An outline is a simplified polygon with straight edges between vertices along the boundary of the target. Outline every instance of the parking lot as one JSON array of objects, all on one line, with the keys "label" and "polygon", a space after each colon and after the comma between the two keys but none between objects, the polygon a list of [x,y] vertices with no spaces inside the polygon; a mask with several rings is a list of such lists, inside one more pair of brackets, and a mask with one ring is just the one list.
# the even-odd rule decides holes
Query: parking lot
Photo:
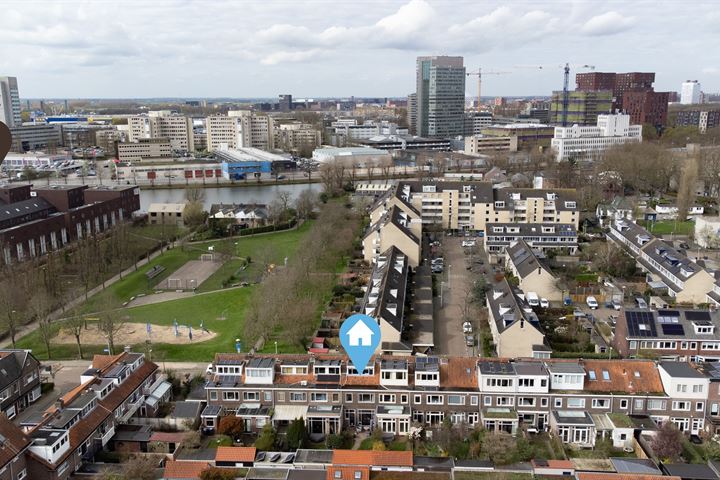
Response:
[{"label": "parking lot", "polygon": [[461,244],[464,238],[452,237],[442,237],[442,245],[439,250],[444,258],[444,272],[436,275],[438,296],[435,302],[435,352],[440,354],[465,355],[469,356],[479,354],[477,338],[477,319],[475,315],[471,318],[475,340],[475,347],[466,346],[465,336],[463,332],[463,309],[473,283],[479,272],[467,270],[468,257]]}]

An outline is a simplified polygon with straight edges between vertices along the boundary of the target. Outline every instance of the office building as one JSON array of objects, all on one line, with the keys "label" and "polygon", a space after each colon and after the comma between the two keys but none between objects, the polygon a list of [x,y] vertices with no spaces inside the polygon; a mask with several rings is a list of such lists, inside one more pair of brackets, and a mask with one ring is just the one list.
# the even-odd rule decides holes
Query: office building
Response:
[{"label": "office building", "polygon": [[171,143],[167,139],[159,138],[142,138],[135,142],[122,142],[117,144],[118,158],[121,161],[135,161],[168,159],[172,158],[173,149]]},{"label": "office building", "polygon": [[277,109],[280,111],[287,112],[293,109],[292,96],[291,94],[281,94],[279,96]]},{"label": "office building", "polygon": [[95,141],[96,145],[104,150],[108,156],[118,156],[117,147],[118,142],[125,142],[127,139],[127,135],[124,131],[113,129],[104,129],[95,131]]},{"label": "office building", "polygon": [[235,111],[229,111],[227,115],[214,115],[206,118],[207,149],[211,152],[219,149],[236,148],[256,148],[264,150],[273,150],[274,146],[274,123],[272,118],[266,115],[260,115],[248,110],[239,110]]},{"label": "office building", "polygon": [[417,93],[410,93],[407,98],[407,122],[410,129],[410,133],[417,134],[415,129],[417,122],[417,107],[418,109],[417,100]]},{"label": "office building", "polygon": [[42,150],[48,153],[54,153],[58,147],[63,145],[62,127],[59,125],[35,124],[28,124],[11,127],[12,140],[11,151],[16,152],[25,152],[37,150]]},{"label": "office building", "polygon": [[293,167],[295,164],[284,156],[279,155],[255,148],[222,149],[215,150],[216,157],[221,161],[222,174],[225,179],[241,179],[248,175],[254,175],[259,176],[264,173],[268,174]]},{"label": "office building", "polygon": [[395,134],[391,135],[377,135],[361,141],[355,142],[376,149],[392,151],[393,150],[421,150],[426,151],[430,150],[443,151],[451,151],[451,143],[449,139],[440,139],[426,138],[409,135],[404,135]]},{"label": "office building", "polygon": [[320,163],[325,163],[337,161],[342,161],[348,166],[360,166],[370,164],[378,165],[382,163],[392,163],[392,156],[387,151],[368,147],[344,147],[340,148],[334,147],[323,147],[314,150],[312,157],[313,160]]},{"label": "office building", "polygon": [[707,129],[710,129],[720,127],[720,110],[711,110],[707,111],[703,110],[685,110],[677,112],[675,124],[679,126],[693,126],[698,128],[701,133],[706,133]]},{"label": "office building", "polygon": [[665,125],[667,120],[668,101],[670,97],[669,92],[655,92],[652,85],[655,80],[655,73],[646,72],[613,73],[601,72],[590,72],[576,74],[576,90],[588,92],[612,90],[613,99],[612,112],[619,111],[630,115],[632,124]]},{"label": "office building", "polygon": [[491,126],[493,123],[493,115],[488,112],[465,112],[464,136],[468,136],[481,134],[482,129]]},{"label": "office building", "polygon": [[517,137],[517,150],[529,150],[538,148],[542,149],[551,146],[551,142],[554,134],[554,127],[537,123],[514,123],[504,124],[495,124],[481,129],[482,136],[509,137]]},{"label": "office building", "polygon": [[696,80],[688,80],[682,83],[680,95],[680,104],[697,104],[701,103],[701,84]]},{"label": "office building", "polygon": [[17,79],[17,77],[0,77],[0,121],[6,124],[10,128],[22,126],[21,111],[21,107]]},{"label": "office building", "polygon": [[476,155],[482,153],[496,151],[502,151],[517,152],[517,136],[504,136],[506,137],[495,136],[471,135],[473,136],[466,136],[464,140],[464,153],[470,155]]},{"label": "office building", "polygon": [[466,72],[462,57],[439,56],[417,57],[416,87],[417,113],[415,131],[417,135],[425,137],[450,137],[462,135],[464,130],[465,85]]},{"label": "office building", "polygon": [[[611,113],[612,105],[612,90],[603,90],[601,91],[574,91],[568,92],[567,125],[596,125],[598,114],[604,114]],[[552,96],[549,114],[550,123],[555,124],[562,124],[564,111],[563,100],[563,91],[554,91]]]},{"label": "office building", "polygon": [[322,144],[322,133],[313,126],[309,124],[305,124],[297,122],[275,125],[273,133],[274,138],[273,143],[275,148],[281,150],[305,157],[309,157],[314,149]]},{"label": "office building", "polygon": [[557,161],[574,160],[593,160],[607,149],[613,146],[628,143],[640,143],[642,139],[642,126],[630,124],[630,116],[625,114],[615,114],[613,115],[599,115],[596,126],[584,126],[574,125],[570,127],[555,127],[554,136],[552,140],[552,148],[556,152]]},{"label": "office building", "polygon": [[194,137],[192,119],[182,115],[176,114],[170,111],[151,111],[146,115],[129,117],[128,121],[129,131],[128,142],[137,142],[141,139],[164,138],[169,141],[173,149],[185,152],[194,151]]}]

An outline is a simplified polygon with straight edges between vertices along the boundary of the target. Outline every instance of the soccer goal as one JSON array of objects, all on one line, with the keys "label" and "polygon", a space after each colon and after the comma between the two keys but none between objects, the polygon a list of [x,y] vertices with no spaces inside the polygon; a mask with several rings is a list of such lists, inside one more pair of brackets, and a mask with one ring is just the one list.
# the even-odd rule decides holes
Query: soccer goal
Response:
[{"label": "soccer goal", "polygon": [[183,287],[183,279],[179,278],[168,278],[167,281],[168,289],[182,289]]},{"label": "soccer goal", "polygon": [[202,254],[201,257],[201,261],[214,261],[214,254]]}]

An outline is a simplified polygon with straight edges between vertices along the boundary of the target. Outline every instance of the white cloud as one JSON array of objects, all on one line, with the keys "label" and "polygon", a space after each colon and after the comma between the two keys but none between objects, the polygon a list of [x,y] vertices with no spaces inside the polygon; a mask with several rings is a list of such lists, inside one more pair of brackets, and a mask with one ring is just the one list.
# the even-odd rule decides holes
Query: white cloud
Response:
[{"label": "white cloud", "polygon": [[580,29],[582,33],[593,36],[611,35],[629,30],[635,25],[635,17],[625,17],[619,13],[614,11],[610,11],[603,14],[595,16],[584,23]]},{"label": "white cloud", "polygon": [[323,50],[319,49],[310,49],[312,50],[298,51],[280,51],[272,53],[261,59],[261,63],[264,65],[275,65],[283,63],[293,63],[304,62],[315,59],[323,55]]},{"label": "white cloud", "polygon": [[720,75],[720,68],[716,67],[706,67],[701,70],[703,74],[712,75]]}]

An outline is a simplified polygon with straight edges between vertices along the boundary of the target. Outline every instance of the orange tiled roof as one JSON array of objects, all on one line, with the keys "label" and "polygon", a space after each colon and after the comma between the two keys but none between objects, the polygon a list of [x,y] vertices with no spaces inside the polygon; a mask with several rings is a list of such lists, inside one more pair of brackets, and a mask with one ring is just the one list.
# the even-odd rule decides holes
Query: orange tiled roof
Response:
[{"label": "orange tiled roof", "polygon": [[413,453],[410,451],[382,451],[360,450],[334,450],[332,460],[333,465],[358,465],[381,466],[413,466]]},{"label": "orange tiled roof", "polygon": [[149,441],[153,442],[172,443],[181,443],[185,437],[185,433],[181,432],[164,432],[156,431],[152,433]]},{"label": "orange tiled roof", "polygon": [[[631,360],[584,360],[584,367],[588,374],[585,379],[585,390],[592,392],[616,392],[639,393],[665,393],[658,370],[653,361]],[[610,380],[604,380],[603,370],[608,372]],[[590,371],[594,371],[596,380],[590,380]]]},{"label": "orange tiled roof", "polygon": [[535,467],[557,469],[575,469],[573,462],[565,460],[546,460],[546,465],[538,466],[533,458],[531,463]]},{"label": "orange tiled roof", "polygon": [[[365,466],[345,467],[341,467],[329,466],[327,470],[326,480],[369,480],[370,474],[370,468]],[[355,476],[356,472],[362,473],[359,479]],[[336,476],[339,471],[340,477]]]},{"label": "orange tiled roof", "polygon": [[241,447],[221,446],[217,448],[215,460],[222,462],[253,462],[256,455],[256,447]]},{"label": "orange tiled roof", "polygon": [[163,478],[168,479],[198,479],[203,471],[211,467],[209,463],[201,461],[178,461],[168,460],[165,465],[165,469],[163,474]]},{"label": "orange tiled roof", "polygon": [[478,380],[476,371],[477,363],[477,359],[473,357],[449,357],[446,366],[441,361],[440,370],[440,374],[441,386],[448,388],[465,388],[478,389]]},{"label": "orange tiled roof", "polygon": [[682,480],[681,477],[675,476],[652,475],[648,474],[615,473],[584,472],[578,472],[576,475],[578,480]]},{"label": "orange tiled roof", "polygon": [[0,433],[4,437],[4,441],[0,445],[0,469],[10,462],[23,450],[30,445],[31,441],[25,433],[11,422],[4,413],[0,415]]},{"label": "orange tiled roof", "polygon": [[124,356],[125,352],[119,353],[121,354],[114,355],[94,354],[92,362],[92,368],[103,370],[117,361],[123,356]]}]

